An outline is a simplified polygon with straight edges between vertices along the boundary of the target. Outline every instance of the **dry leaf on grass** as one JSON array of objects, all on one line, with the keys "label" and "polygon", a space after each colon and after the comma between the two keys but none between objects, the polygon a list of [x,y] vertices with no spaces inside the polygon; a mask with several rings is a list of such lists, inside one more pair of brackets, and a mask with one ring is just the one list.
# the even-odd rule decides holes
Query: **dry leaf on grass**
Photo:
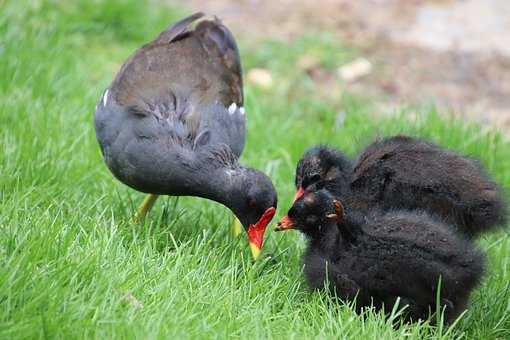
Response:
[{"label": "dry leaf on grass", "polygon": [[370,74],[372,70],[372,64],[367,59],[363,58],[359,58],[355,60],[342,66],[338,70],[339,75],[345,82],[353,82],[364,76]]},{"label": "dry leaf on grass", "polygon": [[266,89],[271,87],[273,83],[273,79],[271,74],[269,70],[261,68],[254,68],[250,70],[249,70],[246,78],[248,83],[261,87]]}]

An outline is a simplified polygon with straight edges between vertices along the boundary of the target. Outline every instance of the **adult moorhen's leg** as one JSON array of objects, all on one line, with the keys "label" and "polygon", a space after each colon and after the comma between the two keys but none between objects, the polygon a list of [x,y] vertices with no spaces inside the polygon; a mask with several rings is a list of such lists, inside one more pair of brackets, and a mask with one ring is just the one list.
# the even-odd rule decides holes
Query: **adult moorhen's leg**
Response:
[{"label": "adult moorhen's leg", "polygon": [[152,194],[148,194],[138,208],[134,218],[135,222],[140,222],[143,220],[154,204],[158,197],[158,195]]}]

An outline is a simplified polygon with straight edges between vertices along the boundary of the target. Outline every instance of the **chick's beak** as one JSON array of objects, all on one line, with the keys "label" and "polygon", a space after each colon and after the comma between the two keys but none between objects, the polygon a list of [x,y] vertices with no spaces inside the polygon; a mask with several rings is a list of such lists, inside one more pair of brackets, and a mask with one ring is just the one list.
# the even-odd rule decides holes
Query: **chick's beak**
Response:
[{"label": "chick's beak", "polygon": [[283,231],[287,230],[295,228],[294,227],[294,223],[291,218],[287,215],[286,215],[277,223],[277,228],[276,226],[275,231]]},{"label": "chick's beak", "polygon": [[303,187],[299,187],[293,199],[293,202],[291,203],[294,203],[300,198],[304,195],[304,191]]},{"label": "chick's beak", "polygon": [[257,259],[260,253],[263,244],[264,234],[267,226],[274,216],[276,211],[275,207],[271,207],[266,210],[255,225],[251,224],[248,229],[248,238],[250,246],[251,251],[254,259]]}]

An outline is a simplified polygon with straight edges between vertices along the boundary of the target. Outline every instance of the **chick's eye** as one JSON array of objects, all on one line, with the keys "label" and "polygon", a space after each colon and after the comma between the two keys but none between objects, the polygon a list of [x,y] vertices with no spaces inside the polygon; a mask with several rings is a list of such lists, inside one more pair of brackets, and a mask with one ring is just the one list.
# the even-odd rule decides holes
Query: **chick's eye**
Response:
[{"label": "chick's eye", "polygon": [[310,181],[309,179],[310,183],[314,183],[320,181],[321,178],[319,174],[313,174],[315,175],[311,176]]},{"label": "chick's eye", "polygon": [[318,174],[314,174],[312,175],[306,176],[303,181],[303,187],[305,188],[312,184],[317,182],[320,181],[320,175]]}]

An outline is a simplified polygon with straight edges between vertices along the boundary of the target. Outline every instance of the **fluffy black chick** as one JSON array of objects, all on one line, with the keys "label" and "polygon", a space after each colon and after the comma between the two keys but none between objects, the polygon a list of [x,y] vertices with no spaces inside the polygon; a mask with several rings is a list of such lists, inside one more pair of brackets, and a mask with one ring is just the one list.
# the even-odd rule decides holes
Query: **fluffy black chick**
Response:
[{"label": "fluffy black chick", "polygon": [[399,300],[399,307],[407,306],[403,314],[407,320],[426,319],[431,311],[435,312],[438,289],[440,283],[440,307],[445,310],[445,320],[450,323],[466,308],[471,291],[477,286],[483,276],[485,260],[484,254],[470,242],[455,233],[443,223],[436,220],[424,213],[398,211],[383,213],[375,213],[365,216],[355,213],[344,213],[342,205],[325,189],[313,192],[307,191],[293,206],[279,224],[280,229],[296,229],[305,234],[309,241],[307,249],[303,257],[305,278],[311,289],[320,289],[328,285],[344,301],[355,301],[358,309],[371,305],[388,313]]},{"label": "fluffy black chick", "polygon": [[476,160],[468,158],[429,142],[412,137],[402,136],[395,136],[372,143],[360,154],[352,167],[346,167],[342,161],[332,162],[340,152],[331,148],[313,148],[306,152],[300,161],[296,173],[296,179],[312,173],[326,174],[299,181],[307,186],[297,188],[302,191],[313,184],[315,189],[326,188],[338,199],[345,203],[347,209],[366,210],[376,207],[384,211],[399,209],[422,210],[435,215],[468,237],[472,238],[506,224],[507,220],[507,211],[501,188],[488,175],[486,171]]},{"label": "fluffy black chick", "polygon": [[297,191],[295,199],[299,198],[309,186],[321,181],[333,181],[337,190],[342,191],[346,190],[349,184],[353,166],[352,161],[344,154],[340,151],[325,145],[320,145],[309,148],[302,156],[297,165],[295,175],[295,184]]}]

